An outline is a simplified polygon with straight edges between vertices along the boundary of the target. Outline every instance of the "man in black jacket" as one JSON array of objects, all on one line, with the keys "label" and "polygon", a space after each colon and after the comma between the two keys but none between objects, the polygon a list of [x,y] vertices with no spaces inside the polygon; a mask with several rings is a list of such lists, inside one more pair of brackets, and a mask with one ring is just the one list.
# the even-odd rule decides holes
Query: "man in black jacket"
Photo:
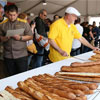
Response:
[{"label": "man in black jacket", "polygon": [[[38,17],[35,18],[36,26],[37,33],[43,36],[43,37],[47,37],[46,28],[46,26],[44,20],[46,19],[47,15],[47,11],[45,9],[41,9],[43,10],[40,10]],[[44,48],[39,46],[37,42],[35,40],[35,43],[38,53],[35,55],[33,63],[34,63],[33,66],[33,68],[36,68],[42,66],[43,60]]]}]

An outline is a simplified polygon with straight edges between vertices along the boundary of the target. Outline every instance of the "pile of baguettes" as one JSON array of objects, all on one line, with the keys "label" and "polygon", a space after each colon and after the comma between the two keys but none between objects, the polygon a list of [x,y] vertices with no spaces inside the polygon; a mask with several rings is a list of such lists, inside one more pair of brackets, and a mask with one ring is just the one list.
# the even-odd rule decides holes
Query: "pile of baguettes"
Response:
[{"label": "pile of baguettes", "polygon": [[58,78],[54,76],[52,76],[48,74],[44,74],[42,75],[34,76],[30,78],[26,79],[28,80],[18,82],[17,85],[18,83],[18,88],[14,89],[11,87],[7,86],[4,91],[0,92],[0,100],[87,100],[86,95],[93,94],[94,90],[98,88],[98,85],[95,83],[80,83],[67,80],[61,79],[63,78]]},{"label": "pile of baguettes", "polygon": [[64,78],[69,79],[71,79],[83,81],[96,82],[100,82],[100,61],[96,61],[92,62],[82,62],[84,63],[78,62],[74,62],[70,64],[72,65],[68,66],[63,66],[61,67],[61,71],[56,73],[56,75],[55,73],[56,77]]},{"label": "pile of baguettes", "polygon": [[100,50],[95,50],[92,52],[96,54],[94,55],[92,55],[89,59],[89,60],[94,61],[100,61]]}]

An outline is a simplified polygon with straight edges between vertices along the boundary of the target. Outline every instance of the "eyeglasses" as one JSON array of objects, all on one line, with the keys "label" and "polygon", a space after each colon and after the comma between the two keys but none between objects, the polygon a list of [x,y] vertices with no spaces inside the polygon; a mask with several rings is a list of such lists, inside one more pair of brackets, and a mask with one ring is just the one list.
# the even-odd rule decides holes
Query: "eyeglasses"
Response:
[{"label": "eyeglasses", "polygon": [[46,18],[48,16],[44,14],[43,14]]}]

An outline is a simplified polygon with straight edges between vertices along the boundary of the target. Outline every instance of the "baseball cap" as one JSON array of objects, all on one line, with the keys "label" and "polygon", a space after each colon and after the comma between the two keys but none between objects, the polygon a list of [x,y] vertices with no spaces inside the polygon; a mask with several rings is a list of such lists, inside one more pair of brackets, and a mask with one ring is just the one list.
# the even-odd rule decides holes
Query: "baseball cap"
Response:
[{"label": "baseball cap", "polygon": [[76,16],[80,16],[81,15],[77,9],[73,7],[70,7],[66,8],[65,12],[69,14],[75,14]]}]

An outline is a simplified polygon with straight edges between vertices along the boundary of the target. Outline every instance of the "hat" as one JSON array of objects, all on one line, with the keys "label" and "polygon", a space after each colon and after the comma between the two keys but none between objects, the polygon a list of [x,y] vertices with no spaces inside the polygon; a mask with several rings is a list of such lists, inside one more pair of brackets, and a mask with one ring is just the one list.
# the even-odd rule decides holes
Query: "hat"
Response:
[{"label": "hat", "polygon": [[80,16],[81,15],[78,10],[72,7],[68,7],[65,11],[66,13],[71,14],[75,14],[76,16]]}]

